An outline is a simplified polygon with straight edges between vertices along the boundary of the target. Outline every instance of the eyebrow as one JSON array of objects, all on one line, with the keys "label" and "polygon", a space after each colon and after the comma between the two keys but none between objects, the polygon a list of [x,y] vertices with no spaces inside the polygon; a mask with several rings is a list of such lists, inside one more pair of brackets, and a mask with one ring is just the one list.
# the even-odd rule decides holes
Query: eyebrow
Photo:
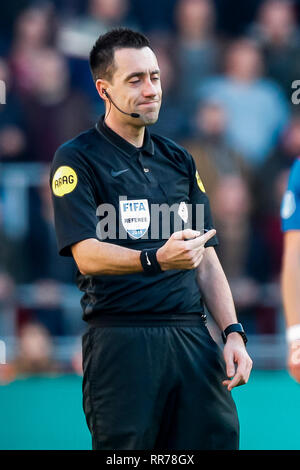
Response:
[{"label": "eyebrow", "polygon": [[[141,77],[147,74],[145,73],[147,72],[132,72],[123,80],[126,81],[127,81],[134,77]],[[160,70],[158,69],[155,70],[150,72],[150,75],[156,74],[160,74]]]}]

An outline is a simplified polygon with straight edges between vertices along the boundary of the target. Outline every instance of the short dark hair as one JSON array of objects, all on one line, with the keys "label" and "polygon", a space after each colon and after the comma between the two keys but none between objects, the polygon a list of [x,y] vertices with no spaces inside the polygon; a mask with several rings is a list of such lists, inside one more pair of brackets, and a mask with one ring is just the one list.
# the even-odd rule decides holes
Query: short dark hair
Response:
[{"label": "short dark hair", "polygon": [[135,48],[140,49],[146,47],[151,47],[148,38],[141,33],[127,28],[117,28],[111,30],[104,34],[99,36],[90,53],[89,60],[90,67],[94,82],[99,78],[103,78],[108,80],[112,79],[115,70],[114,57],[115,50],[123,48]]}]

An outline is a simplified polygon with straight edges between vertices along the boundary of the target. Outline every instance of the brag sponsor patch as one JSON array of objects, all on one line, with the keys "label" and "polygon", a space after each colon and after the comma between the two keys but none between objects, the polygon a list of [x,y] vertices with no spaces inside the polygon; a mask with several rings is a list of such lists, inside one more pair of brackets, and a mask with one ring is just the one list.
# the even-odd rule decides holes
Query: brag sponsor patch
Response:
[{"label": "brag sponsor patch", "polygon": [[295,211],[296,210],[296,206],[295,197],[293,192],[289,190],[287,190],[284,195],[281,210],[281,216],[283,219],[287,219],[291,217]]},{"label": "brag sponsor patch", "polygon": [[201,179],[199,175],[198,171],[197,169],[195,175],[199,189],[203,192],[205,192],[205,189]]},{"label": "brag sponsor patch", "polygon": [[136,239],[140,238],[147,232],[150,222],[150,216],[148,203],[148,199],[142,199],[138,200],[120,200],[120,206],[121,218],[123,226],[127,232],[131,237]]},{"label": "brag sponsor patch", "polygon": [[53,177],[52,184],[52,190],[55,196],[61,197],[73,191],[77,184],[78,180],[77,175],[74,169],[68,166],[60,166],[56,171]]}]

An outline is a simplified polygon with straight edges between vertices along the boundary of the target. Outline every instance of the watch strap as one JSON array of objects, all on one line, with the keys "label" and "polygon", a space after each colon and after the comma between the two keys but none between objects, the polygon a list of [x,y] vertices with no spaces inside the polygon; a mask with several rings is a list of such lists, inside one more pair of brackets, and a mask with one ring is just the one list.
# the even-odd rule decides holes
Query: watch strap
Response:
[{"label": "watch strap", "polygon": [[224,344],[226,343],[227,339],[227,337],[230,333],[235,332],[239,333],[241,335],[244,342],[244,344],[246,344],[248,340],[245,332],[243,327],[241,323],[235,323],[226,327],[224,331],[222,333],[222,337]]}]

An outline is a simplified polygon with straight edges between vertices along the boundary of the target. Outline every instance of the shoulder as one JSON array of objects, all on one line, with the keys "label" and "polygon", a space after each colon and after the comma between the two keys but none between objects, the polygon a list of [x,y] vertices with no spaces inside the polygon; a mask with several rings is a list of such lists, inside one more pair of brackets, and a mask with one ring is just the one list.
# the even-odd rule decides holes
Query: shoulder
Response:
[{"label": "shoulder", "polygon": [[163,153],[171,158],[175,160],[186,161],[191,162],[192,158],[188,151],[182,146],[171,139],[160,135],[151,133],[152,140],[157,148]]},{"label": "shoulder", "polygon": [[271,97],[281,101],[284,102],[286,101],[284,94],[284,92],[280,85],[275,81],[271,79],[267,78],[262,78],[256,81],[256,89],[261,92],[262,92]]},{"label": "shoulder", "polygon": [[54,155],[53,164],[62,162],[67,161],[75,161],[79,159],[83,152],[87,150],[91,144],[94,138],[95,132],[94,127],[81,133],[59,146]]},{"label": "shoulder", "polygon": [[300,226],[300,159],[298,158],[293,164],[290,173],[287,188],[283,196],[281,207],[281,216],[283,223],[283,227],[284,231],[291,229],[295,229],[299,230]]},{"label": "shoulder", "polygon": [[291,168],[289,178],[289,189],[294,191],[300,194],[300,157],[298,157],[294,162]]},{"label": "shoulder", "polygon": [[52,180],[60,179],[60,177],[73,175],[76,179],[79,174],[83,177],[91,179],[91,171],[88,163],[87,156],[89,149],[93,144],[95,130],[92,128],[79,134],[75,137],[59,146],[54,155],[50,168],[49,180],[51,185]]},{"label": "shoulder", "polygon": [[298,156],[293,163],[292,167],[291,168],[291,175],[293,175],[294,174],[299,176],[300,174],[300,156]]}]

